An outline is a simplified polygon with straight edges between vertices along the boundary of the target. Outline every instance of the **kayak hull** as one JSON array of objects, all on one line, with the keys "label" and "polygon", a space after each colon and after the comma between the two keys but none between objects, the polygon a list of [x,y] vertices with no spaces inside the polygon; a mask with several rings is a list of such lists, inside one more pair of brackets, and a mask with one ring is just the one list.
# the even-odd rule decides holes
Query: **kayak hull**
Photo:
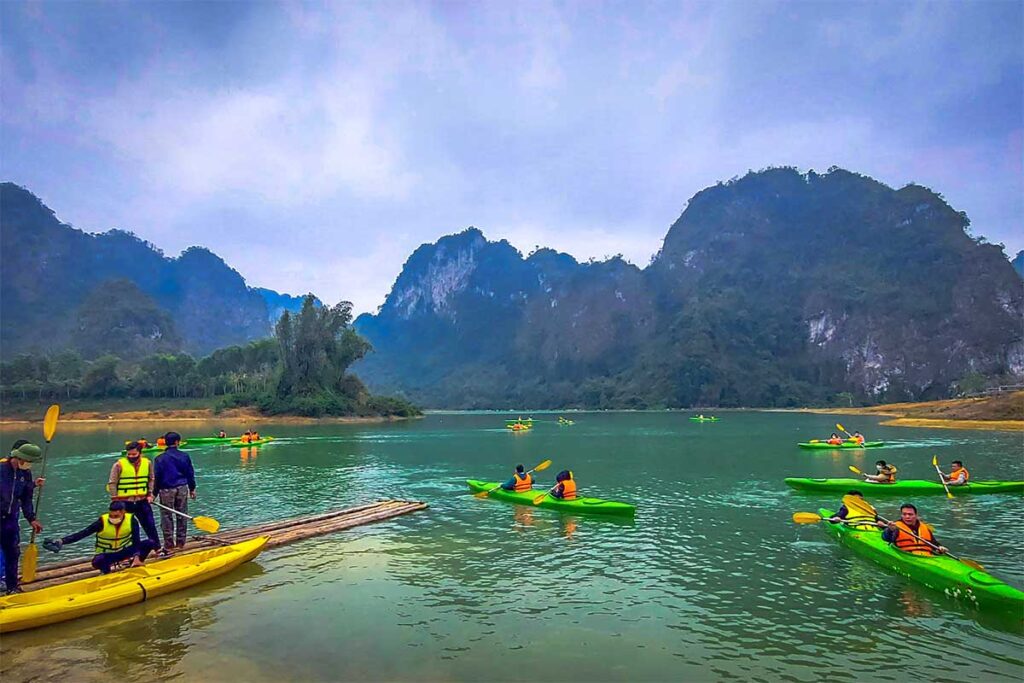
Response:
[{"label": "kayak hull", "polygon": [[260,537],[253,540],[148,563],[144,566],[79,580],[56,586],[0,598],[0,634],[34,628],[103,612],[195,585],[221,575],[250,560],[260,553],[269,537]]},{"label": "kayak hull", "polygon": [[[560,510],[564,512],[624,516],[633,516],[635,512],[635,506],[627,503],[585,497],[567,501],[558,499],[547,495],[536,507]],[[532,502],[534,498],[544,492],[544,489],[535,489],[524,492],[507,491],[499,488],[489,494],[488,498],[499,500],[516,504],[533,506]],[[473,493],[487,491],[499,486],[499,482],[488,482],[476,480],[467,480],[467,484]]]},{"label": "kayak hull", "polygon": [[[891,484],[868,483],[861,480],[849,478],[818,479],[810,478],[785,478],[785,483],[792,488],[803,491],[844,493],[852,489],[860,490],[865,496],[921,494],[945,495],[945,489],[939,481],[917,480],[900,480]],[[963,485],[949,487],[954,497],[965,494],[993,494],[1024,493],[1024,481],[976,481]]]},{"label": "kayak hull", "polygon": [[802,442],[797,444],[799,448],[810,449],[830,450],[845,449],[859,449],[883,447],[886,443],[882,441],[865,442],[862,444],[857,444],[852,442],[846,441],[838,445],[830,444],[820,441],[815,442]]},{"label": "kayak hull", "polygon": [[[983,571],[978,570],[948,556],[924,556],[914,555],[898,550],[883,540],[881,531],[852,529],[842,524],[831,524],[823,521],[826,532],[860,555],[880,565],[927,587],[939,591],[960,602],[973,606],[1013,611],[1019,616],[1024,616],[1024,592]],[[822,509],[818,512],[823,517],[832,517],[833,511]]]},{"label": "kayak hull", "polygon": [[231,447],[249,447],[262,445],[268,443],[274,439],[274,437],[265,437],[254,441],[245,442],[238,440],[231,441],[229,445]]},{"label": "kayak hull", "polygon": [[708,418],[690,417],[689,420],[697,422],[716,422],[720,419],[716,417],[714,418]]}]

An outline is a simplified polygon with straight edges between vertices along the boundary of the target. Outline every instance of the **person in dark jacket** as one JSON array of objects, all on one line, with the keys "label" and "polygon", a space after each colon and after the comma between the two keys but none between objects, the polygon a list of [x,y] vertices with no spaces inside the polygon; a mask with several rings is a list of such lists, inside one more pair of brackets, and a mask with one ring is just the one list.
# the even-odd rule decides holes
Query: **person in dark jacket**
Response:
[{"label": "person in dark jacket", "polygon": [[126,505],[124,501],[115,500],[110,503],[108,511],[84,529],[59,539],[48,539],[43,542],[45,549],[58,553],[64,545],[72,543],[91,535],[96,537],[95,555],[92,559],[92,566],[103,574],[108,574],[114,565],[131,559],[131,566],[141,566],[151,552],[157,549],[160,544],[149,539],[141,539],[140,531],[142,527],[137,517],[131,513],[126,512]]},{"label": "person in dark jacket", "polygon": [[[169,432],[164,437],[168,448],[155,459],[155,480],[154,493],[159,496],[161,505],[183,513],[187,513],[189,498],[196,499],[196,486],[193,464],[188,454],[179,450],[180,435],[175,432]],[[165,552],[172,552],[185,546],[188,519],[161,508],[161,526],[163,534]]]},{"label": "person in dark jacket", "polygon": [[0,459],[0,551],[2,551],[5,589],[6,594],[21,592],[18,577],[18,567],[20,556],[20,534],[19,519],[22,515],[28,521],[35,533],[40,533],[43,527],[36,517],[33,504],[33,492],[36,486],[42,486],[44,479],[33,480],[31,464],[40,460],[41,454],[39,447],[24,440],[14,442],[9,458]]}]

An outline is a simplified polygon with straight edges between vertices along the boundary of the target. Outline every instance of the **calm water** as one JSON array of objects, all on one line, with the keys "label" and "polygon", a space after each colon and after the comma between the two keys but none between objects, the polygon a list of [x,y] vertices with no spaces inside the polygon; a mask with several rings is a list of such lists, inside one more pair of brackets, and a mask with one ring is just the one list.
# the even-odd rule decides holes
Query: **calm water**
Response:
[{"label": "calm water", "polygon": [[[834,544],[818,527],[791,524],[791,513],[835,504],[834,497],[796,494],[781,484],[784,476],[846,476],[849,463],[867,470],[878,456],[896,464],[905,478],[934,478],[930,457],[964,459],[975,478],[1024,479],[1024,449],[1020,434],[879,427],[877,418],[847,416],[843,424],[895,444],[893,448],[836,455],[800,451],[794,442],[831,433],[834,416],[729,412],[716,424],[689,423],[685,415],[655,413],[575,414],[576,425],[538,424],[531,433],[511,434],[502,429],[504,415],[444,414],[401,425],[261,427],[281,440],[247,455],[226,447],[193,450],[201,498],[191,511],[218,517],[225,528],[393,497],[427,501],[429,511],[265,552],[253,563],[203,586],[102,615],[4,637],[0,674],[8,682],[69,673],[77,680],[146,680],[155,676],[239,680],[717,680],[735,677],[756,680],[1020,680],[1024,673],[1024,641],[1017,620],[974,614]],[[1024,497],[990,496],[949,500],[933,495],[916,500],[944,543],[1019,587],[1024,585]],[[87,524],[105,505],[103,486],[116,450],[128,435],[121,427],[89,429],[64,425],[54,443],[42,513],[46,536],[67,534]],[[568,466],[586,494],[638,503],[635,523],[564,514],[469,497],[465,478],[504,479],[518,461],[532,466],[547,457],[555,460],[541,482]],[[894,512],[898,499],[878,499],[880,513]],[[2,433],[4,449],[22,432],[8,428]],[[964,654],[960,663],[941,657],[952,648]],[[60,555],[92,550],[85,540]],[[197,426],[182,424],[178,431],[196,434]]]}]

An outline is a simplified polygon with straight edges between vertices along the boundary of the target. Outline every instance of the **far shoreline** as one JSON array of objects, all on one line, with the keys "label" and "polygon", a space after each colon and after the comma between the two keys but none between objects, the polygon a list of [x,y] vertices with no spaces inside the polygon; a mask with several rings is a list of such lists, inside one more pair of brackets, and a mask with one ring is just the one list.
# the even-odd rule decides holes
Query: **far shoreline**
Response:
[{"label": "far shoreline", "polygon": [[[264,415],[253,409],[237,408],[222,411],[215,414],[213,409],[197,409],[122,411],[100,411],[72,410],[60,415],[60,423],[68,425],[89,425],[130,423],[209,422],[256,424],[261,423],[292,424],[365,424],[385,423],[421,419],[423,415],[410,417],[392,416],[325,416],[320,418],[288,415]],[[42,423],[44,411],[40,410],[39,418],[8,418],[0,416],[0,427]]]}]

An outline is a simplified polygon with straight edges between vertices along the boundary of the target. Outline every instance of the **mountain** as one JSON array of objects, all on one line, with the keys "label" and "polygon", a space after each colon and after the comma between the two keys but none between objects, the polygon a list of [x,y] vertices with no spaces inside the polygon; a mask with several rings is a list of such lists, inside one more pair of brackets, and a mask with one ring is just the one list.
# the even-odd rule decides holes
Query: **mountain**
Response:
[{"label": "mountain", "polygon": [[[268,313],[268,321],[272,326],[276,323],[284,312],[289,312],[296,315],[302,308],[305,297],[279,293],[273,290],[258,287],[253,290],[258,293],[263,299],[267,307]],[[318,307],[322,307],[322,303],[318,298],[314,297],[314,304]]]},{"label": "mountain", "polygon": [[1024,375],[1024,349],[1020,321],[1024,312],[1020,282],[1001,250],[967,235],[968,219],[929,189],[914,185],[895,190],[865,176],[835,168],[824,174],[778,167],[700,191],[669,230],[659,254],[645,270],[618,259],[583,263],[544,248],[525,258],[506,242],[490,242],[474,228],[415,250],[377,314],[360,316],[355,326],[376,348],[355,370],[376,391],[396,392],[431,407],[597,407],[780,406],[827,402],[846,391],[863,401],[929,398],[948,395],[954,383],[968,373]]},{"label": "mountain", "polygon": [[1018,274],[1024,279],[1024,250],[1018,252],[1016,256],[1012,261],[1012,265]]},{"label": "mountain", "polygon": [[[153,245],[121,229],[93,235],[64,224],[33,193],[13,183],[0,183],[0,251],[3,255],[3,266],[0,270],[0,342],[5,356],[23,351],[77,348],[88,357],[115,348],[125,357],[150,350],[183,350],[202,355],[220,347],[269,336],[273,329],[264,295],[247,286],[243,278],[219,257],[204,248],[192,247],[176,258],[168,258]],[[121,320],[134,312],[137,321]]]}]

